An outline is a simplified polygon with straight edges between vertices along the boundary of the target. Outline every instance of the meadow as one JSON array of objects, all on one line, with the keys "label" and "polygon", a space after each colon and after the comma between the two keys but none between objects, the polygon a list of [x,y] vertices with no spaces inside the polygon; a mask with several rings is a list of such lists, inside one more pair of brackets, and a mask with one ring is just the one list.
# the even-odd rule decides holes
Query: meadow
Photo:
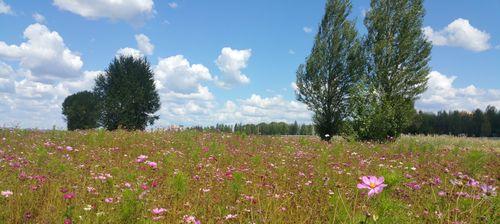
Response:
[{"label": "meadow", "polygon": [[[0,223],[499,223],[499,199],[496,191],[500,175],[500,141],[496,140],[449,137],[405,136],[391,143],[349,142],[339,138],[327,143],[315,137],[260,136],[191,131],[169,132],[86,131],[82,132],[10,130],[0,130]],[[376,176],[376,183],[371,183],[369,176]]]}]

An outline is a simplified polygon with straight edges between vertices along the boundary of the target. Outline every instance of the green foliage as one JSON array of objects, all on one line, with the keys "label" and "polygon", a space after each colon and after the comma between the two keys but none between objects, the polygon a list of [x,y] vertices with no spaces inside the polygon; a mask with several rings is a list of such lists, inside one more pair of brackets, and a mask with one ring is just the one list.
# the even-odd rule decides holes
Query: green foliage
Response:
[{"label": "green foliage", "polygon": [[188,189],[188,179],[187,175],[181,172],[177,172],[173,177],[173,179],[171,185],[173,190],[175,194],[176,195],[180,197],[184,196]]},{"label": "green foliage", "polygon": [[368,32],[364,44],[364,48],[368,66],[367,77],[363,80],[364,84],[358,86],[359,92],[355,94],[356,101],[352,104],[355,112],[352,126],[358,138],[366,140],[372,139],[382,141],[390,137],[398,137],[412,122],[415,113],[414,102],[426,89],[428,75],[430,70],[428,63],[430,59],[431,45],[426,39],[421,29],[425,12],[423,5],[423,0],[371,0],[371,10],[366,14],[365,22]]},{"label": "green foliage", "polygon": [[473,150],[469,152],[468,152],[465,158],[464,162],[464,166],[469,173],[473,176],[477,174],[480,170],[481,172],[483,168],[487,158],[487,154],[482,151],[478,150]]},{"label": "green foliage", "polygon": [[98,99],[94,93],[88,91],[79,92],[66,97],[62,105],[62,114],[64,115],[67,122],[67,130],[90,129],[98,127],[99,113],[98,103]]},{"label": "green foliage", "polygon": [[138,222],[141,217],[142,209],[142,205],[141,201],[138,200],[138,196],[133,191],[129,190],[124,190],[123,195],[122,201],[120,205],[119,211],[120,217],[119,216],[120,222],[121,223],[138,223]]},{"label": "green foliage", "polygon": [[101,120],[102,124],[106,129],[111,130],[122,128],[129,130],[144,130],[148,124],[153,124],[159,117],[153,114],[160,109],[160,104],[159,97],[154,82],[154,76],[149,63],[145,58],[141,58],[137,59],[131,56],[120,56],[119,58],[115,58],[109,66],[104,75],[100,75],[96,80],[94,91],[98,96],[100,100],[102,109]]},{"label": "green foliage", "polygon": [[314,113],[313,119],[316,133],[324,140],[330,140],[331,136],[339,133],[341,129],[343,121],[350,115],[349,96],[351,90],[358,81],[364,69],[364,64],[362,56],[362,50],[354,22],[348,19],[352,7],[349,0],[329,0],[326,4],[325,14],[319,28],[312,51],[305,64],[298,67],[297,75],[297,99],[307,105]]}]

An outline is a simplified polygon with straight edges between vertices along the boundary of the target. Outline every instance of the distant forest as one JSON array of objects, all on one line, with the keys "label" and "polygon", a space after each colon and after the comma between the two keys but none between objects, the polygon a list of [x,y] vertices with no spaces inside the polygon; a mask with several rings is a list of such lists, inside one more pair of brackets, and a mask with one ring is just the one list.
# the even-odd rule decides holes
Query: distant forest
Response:
[{"label": "distant forest", "polygon": [[[467,111],[440,111],[436,113],[418,111],[412,124],[404,133],[408,134],[441,135],[449,135],[475,137],[500,137],[500,111],[492,106],[488,106],[484,111],[477,109],[471,112]],[[233,125],[219,124],[212,126],[198,126],[190,127],[191,130],[210,131],[217,131],[229,133],[240,133],[260,135],[312,135],[316,134],[314,130],[314,125],[310,124],[299,124],[296,122],[290,124],[283,122],[272,122],[270,123],[248,124],[237,124]]]},{"label": "distant forest", "polygon": [[411,125],[406,132],[410,134],[443,134],[460,136],[479,137],[500,137],[500,110],[498,110],[492,106],[488,106],[485,111],[478,109],[472,112],[454,110],[456,111],[441,111],[436,114],[434,113],[429,113],[419,112],[415,118],[412,125]]}]

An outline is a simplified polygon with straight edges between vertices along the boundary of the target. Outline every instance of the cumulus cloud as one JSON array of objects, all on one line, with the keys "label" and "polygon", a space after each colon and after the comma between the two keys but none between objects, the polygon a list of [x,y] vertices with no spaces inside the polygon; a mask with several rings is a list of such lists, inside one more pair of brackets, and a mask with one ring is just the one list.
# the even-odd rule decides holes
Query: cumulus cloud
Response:
[{"label": "cumulus cloud", "polygon": [[130,22],[136,22],[151,16],[154,11],[154,4],[153,0],[77,0],[54,0],[53,4],[63,10],[69,11],[89,19],[95,19],[106,18],[112,20],[122,20]]},{"label": "cumulus cloud", "polygon": [[137,58],[141,58],[144,57],[144,53],[143,55],[142,52],[136,49],[128,47],[124,48],[122,48],[117,51],[115,56],[117,57],[122,56],[131,56],[137,59]]},{"label": "cumulus cloud", "polygon": [[151,44],[149,37],[143,34],[137,34],[139,35],[135,35],[135,37],[138,47],[139,50],[146,55],[152,55],[154,50],[154,46],[155,45]]},{"label": "cumulus cloud", "polygon": [[306,33],[311,33],[313,31],[311,27],[303,27],[303,31]]},{"label": "cumulus cloud", "polygon": [[417,108],[421,110],[428,111],[451,110],[471,110],[479,108],[483,109],[490,105],[497,107],[500,107],[500,89],[484,89],[478,88],[474,85],[470,85],[464,88],[454,87],[454,81],[458,78],[455,76],[448,76],[435,71],[433,71],[429,74],[428,89],[417,102]]},{"label": "cumulus cloud", "polygon": [[0,14],[13,14],[11,7],[8,5],[2,0],[0,0]]},{"label": "cumulus cloud", "polygon": [[24,37],[27,41],[18,45],[8,45],[4,42],[0,40],[0,59],[19,61],[20,65],[24,68],[30,69],[36,75],[32,78],[45,82],[49,82],[66,77],[74,77],[79,75],[79,70],[84,65],[79,55],[67,48],[62,37],[56,31],[50,31],[46,26],[36,23],[27,27],[24,32]]},{"label": "cumulus cloud", "polygon": [[252,49],[239,50],[226,47],[221,50],[221,53],[216,60],[216,64],[220,70],[223,74],[223,78],[219,83],[220,86],[229,88],[236,84],[249,84],[250,80],[241,70],[247,67],[248,61],[252,54]]},{"label": "cumulus cloud", "polygon": [[46,20],[44,16],[38,13],[34,13],[32,16],[33,18],[36,22],[41,24],[46,22]]},{"label": "cumulus cloud", "polygon": [[439,46],[445,46],[460,47],[472,51],[479,52],[487,50],[491,48],[489,41],[491,36],[486,31],[482,31],[472,26],[469,21],[465,19],[459,18],[452,22],[448,26],[441,30],[434,30],[430,27],[423,27],[424,34],[434,45]]},{"label": "cumulus cloud", "polygon": [[182,55],[178,55],[169,57],[159,60],[158,64],[155,68],[155,75],[159,89],[163,89],[182,94],[189,94],[206,92],[201,83],[207,81],[214,80],[208,68],[201,64],[192,64]]},{"label": "cumulus cloud", "polygon": [[61,112],[61,105],[65,97],[78,91],[91,89],[95,78],[101,71],[80,71],[83,64],[80,58],[65,46],[63,39],[57,32],[51,31],[46,27],[39,24],[34,24],[27,27],[23,36],[28,40],[18,45],[8,45],[0,40],[0,58],[9,60],[13,63],[19,62],[19,67],[15,69],[5,61],[0,61],[0,113],[0,125],[15,126],[26,128],[51,128],[53,124],[61,128],[65,126]]}]

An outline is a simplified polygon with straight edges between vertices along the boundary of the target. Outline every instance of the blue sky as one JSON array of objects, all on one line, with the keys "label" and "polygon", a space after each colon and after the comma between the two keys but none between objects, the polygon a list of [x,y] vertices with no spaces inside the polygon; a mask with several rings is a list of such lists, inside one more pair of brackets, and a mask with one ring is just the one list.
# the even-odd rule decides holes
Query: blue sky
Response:
[{"label": "blue sky", "polygon": [[[145,0],[124,0],[119,3],[109,0],[64,0],[24,1],[0,0],[0,124],[10,126],[49,128],[54,125],[63,128],[65,124],[59,107],[67,95],[92,87],[92,80],[118,54],[143,55],[148,57],[154,70],[163,108],[158,112],[161,118],[156,126],[205,124],[242,122],[251,123],[266,121],[310,122],[310,114],[305,106],[295,101],[293,86],[296,70],[310,51],[317,26],[323,15],[325,1],[277,1],[238,1],[230,0],[208,1],[178,0],[161,1]],[[500,1],[441,0],[437,1],[427,0],[424,31],[433,44],[429,89],[417,103],[417,108],[426,111],[483,108],[489,104],[500,107]],[[369,0],[353,0],[352,18],[356,20],[361,33],[366,33],[363,23],[364,14],[369,8]]]}]

